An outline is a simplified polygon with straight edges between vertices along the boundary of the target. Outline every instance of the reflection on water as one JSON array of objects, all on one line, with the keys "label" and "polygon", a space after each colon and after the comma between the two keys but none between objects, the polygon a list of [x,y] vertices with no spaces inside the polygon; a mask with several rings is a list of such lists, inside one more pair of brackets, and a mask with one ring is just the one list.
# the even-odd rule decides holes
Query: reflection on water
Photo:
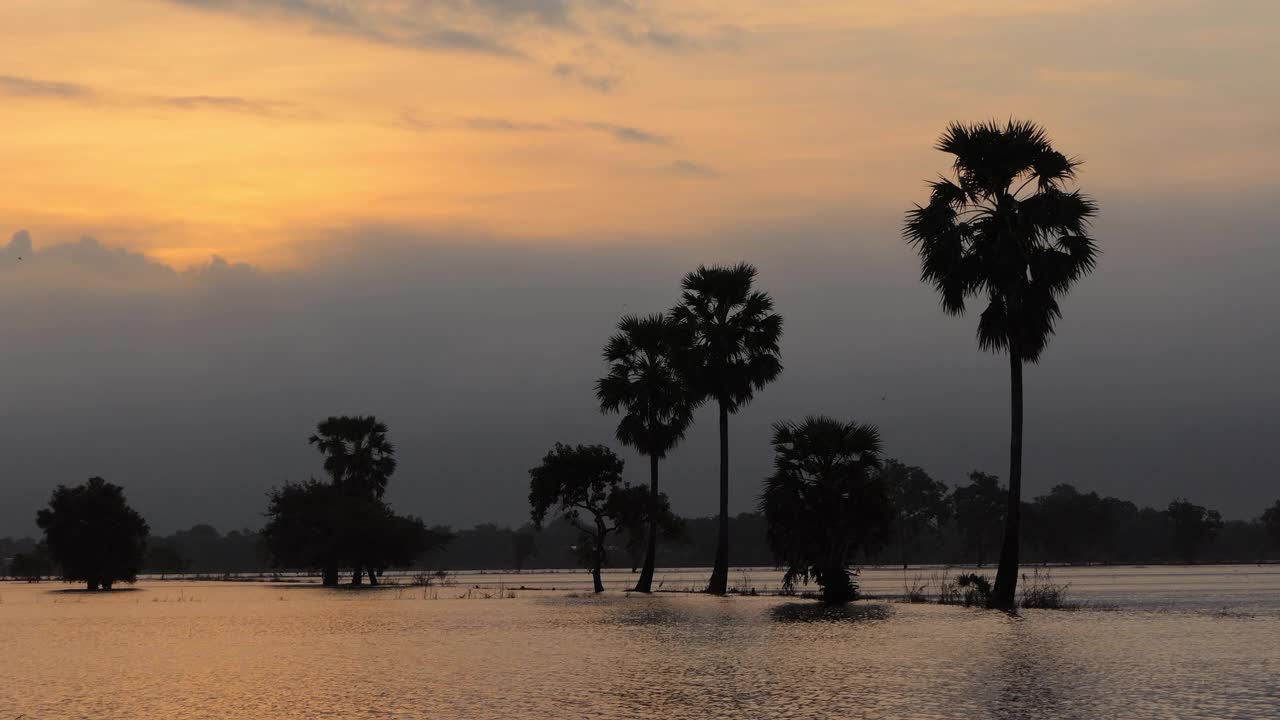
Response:
[{"label": "reflection on water", "polygon": [[777,622],[820,622],[831,623],[884,621],[892,615],[892,609],[886,605],[869,603],[857,603],[839,606],[829,606],[812,602],[788,602],[773,606],[770,610],[771,617]]},{"label": "reflection on water", "polygon": [[[677,595],[592,597],[524,590],[513,599],[457,599],[466,588],[347,591],[231,583],[142,583],[136,592],[103,595],[52,592],[63,586],[0,583],[0,717],[53,718],[663,718],[1276,718],[1280,686],[1280,597],[1263,569],[1253,568],[1255,583],[1232,581],[1228,593],[1216,597],[1202,584],[1206,568],[1187,569],[1182,596],[1176,592],[1178,569],[1162,568],[1157,582],[1143,569],[1091,570],[1097,584],[1124,587],[1159,584],[1156,600],[1145,608],[1129,601],[1110,611],[1028,611],[1017,617],[963,608],[870,601],[835,610],[791,598]],[[1207,570],[1234,578],[1233,569]]]}]

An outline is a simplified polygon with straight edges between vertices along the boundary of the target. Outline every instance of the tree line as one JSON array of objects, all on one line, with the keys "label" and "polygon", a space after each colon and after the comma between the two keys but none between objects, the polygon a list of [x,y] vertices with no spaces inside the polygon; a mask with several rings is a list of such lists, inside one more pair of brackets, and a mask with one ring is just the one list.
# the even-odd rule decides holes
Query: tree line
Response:
[{"label": "tree line", "polygon": [[[1226,527],[1217,513],[1179,499],[1160,512],[1061,486],[1028,504],[1022,494],[1024,369],[1044,355],[1069,288],[1094,269],[1100,252],[1089,231],[1098,206],[1074,186],[1080,162],[1054,149],[1044,129],[1030,122],[950,124],[936,146],[952,157],[949,172],[930,184],[929,199],[906,213],[902,239],[920,255],[921,280],[937,291],[943,312],[962,316],[975,301],[981,306],[975,335],[980,349],[1006,355],[1010,373],[1010,431],[1007,487],[990,474],[974,473],[969,484],[949,492],[920,469],[886,459],[876,425],[823,415],[777,421],[773,428],[774,467],[757,494],[765,544],[789,586],[814,580],[831,603],[856,597],[853,563],[894,547],[904,563],[951,530],[948,547],[962,547],[979,561],[998,563],[990,606],[1012,610],[1022,553],[1079,561],[1124,554],[1191,560]],[[620,416],[615,438],[649,461],[649,486],[631,486],[622,480],[623,459],[606,446],[557,443],[528,474],[532,528],[557,525],[571,530],[576,561],[591,569],[597,591],[611,551],[621,546],[642,559],[635,591],[650,592],[658,559],[669,555],[692,524],[675,517],[659,484],[660,461],[676,449],[704,405],[714,411],[719,430],[718,515],[711,561],[707,593],[726,593],[731,552],[729,419],[780,376],[783,320],[769,294],[756,286],[757,270],[749,264],[700,266],[683,278],[677,302],[664,313],[623,317],[602,351],[608,371],[595,385],[600,411]],[[271,493],[260,543],[275,566],[318,569],[326,585],[337,585],[340,570],[351,571],[351,584],[376,583],[384,569],[410,564],[459,537],[390,510],[382,497],[396,464],[385,426],[374,418],[343,416],[322,421],[309,441],[323,454],[326,479],[287,484]],[[48,552],[66,576],[99,588],[132,578],[145,559],[146,522],[126,507],[121,489],[96,478],[82,487],[60,487],[38,518]],[[512,552],[528,556],[537,546],[527,533],[512,538]],[[92,542],[93,533],[116,533],[109,542]]]}]

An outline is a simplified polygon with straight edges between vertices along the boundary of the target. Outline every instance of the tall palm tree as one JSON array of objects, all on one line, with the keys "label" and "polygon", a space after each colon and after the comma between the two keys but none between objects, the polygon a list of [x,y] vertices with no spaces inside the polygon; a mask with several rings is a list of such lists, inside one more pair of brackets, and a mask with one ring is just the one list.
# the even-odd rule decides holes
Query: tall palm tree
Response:
[{"label": "tall palm tree", "polygon": [[659,461],[682,440],[692,419],[692,398],[672,352],[677,347],[674,324],[665,315],[656,314],[643,318],[628,314],[619,321],[617,333],[610,338],[603,351],[604,358],[610,365],[608,374],[597,381],[596,390],[602,412],[622,413],[616,433],[617,440],[648,456],[650,462],[649,521],[646,555],[635,591],[650,593],[655,564],[657,539],[659,531]]},{"label": "tall palm tree", "polygon": [[317,424],[317,432],[309,437],[309,441],[325,456],[324,468],[331,478],[334,485],[349,494],[371,499],[380,499],[384,494],[389,478],[395,470],[394,446],[387,440],[387,425],[372,416],[332,416]]},{"label": "tall palm tree", "polygon": [[1011,432],[1009,486],[1003,543],[992,606],[1007,609],[1013,608],[1018,568],[1023,417],[1023,364],[1037,362],[1061,316],[1058,300],[1074,283],[1094,268],[1098,251],[1087,231],[1097,205],[1077,190],[1068,189],[1080,162],[1054,150],[1044,130],[1031,122],[1011,120],[1003,126],[994,122],[949,125],[936,148],[954,156],[953,175],[932,182],[929,205],[908,211],[903,237],[921,254],[923,279],[940,293],[944,312],[954,315],[964,314],[969,297],[985,299],[986,305],[979,318],[977,336],[980,348],[1009,355],[1011,382]]},{"label": "tall palm tree", "polygon": [[669,313],[682,335],[683,369],[696,397],[716,401],[719,412],[720,462],[719,533],[716,556],[707,592],[720,595],[727,591],[728,569],[728,502],[729,486],[728,417],[752,400],[756,392],[778,377],[782,370],[779,345],[782,329],[782,317],[773,312],[773,302],[769,295],[752,287],[758,271],[750,264],[740,263],[733,266],[701,266],[683,279],[681,302]]},{"label": "tall palm tree", "polygon": [[824,602],[841,604],[855,598],[857,589],[848,568],[856,550],[882,543],[893,518],[893,508],[883,476],[872,471],[879,466],[881,446],[878,428],[820,416],[806,418],[802,423],[782,422],[774,424],[775,473],[766,480],[759,504],[766,520],[769,542],[776,557],[785,567],[784,586],[791,589],[797,580],[814,579],[821,588]]}]

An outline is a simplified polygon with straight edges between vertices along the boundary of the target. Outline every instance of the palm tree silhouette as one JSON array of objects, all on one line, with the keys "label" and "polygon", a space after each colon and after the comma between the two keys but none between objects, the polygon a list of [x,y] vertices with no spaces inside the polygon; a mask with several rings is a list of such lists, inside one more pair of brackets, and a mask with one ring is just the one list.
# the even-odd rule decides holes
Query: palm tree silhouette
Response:
[{"label": "palm tree silhouette", "polygon": [[880,465],[881,440],[876,426],[849,423],[822,416],[808,417],[802,423],[780,422],[774,425],[775,472],[765,482],[759,505],[766,519],[770,546],[786,570],[783,587],[792,588],[797,580],[814,579],[821,588],[824,602],[843,603],[855,598],[857,589],[848,568],[856,550],[882,542],[894,514],[883,478],[872,471]]},{"label": "palm tree silhouette", "polygon": [[332,416],[317,424],[317,433],[310,436],[308,441],[325,456],[324,468],[331,478],[335,486],[352,495],[372,499],[380,499],[384,494],[389,478],[395,470],[394,446],[387,440],[387,425],[372,416]]},{"label": "palm tree silhouette", "polygon": [[1079,162],[1054,150],[1044,130],[1031,122],[1010,120],[1004,127],[994,122],[950,125],[936,147],[954,156],[954,179],[944,177],[932,183],[929,205],[909,210],[903,235],[922,257],[922,280],[938,290],[946,314],[964,314],[967,297],[985,297],[986,306],[979,318],[977,335],[980,349],[1009,354],[1011,380],[1011,432],[1009,486],[1004,537],[992,606],[1007,609],[1013,608],[1018,569],[1023,409],[1023,364],[1037,362],[1061,316],[1058,300],[1074,282],[1094,269],[1098,249],[1087,233],[1097,206],[1086,196],[1064,187],[1075,178]]},{"label": "palm tree silhouette", "polygon": [[[316,447],[325,456],[324,467],[338,492],[364,501],[381,500],[389,479],[395,470],[394,446],[387,440],[388,427],[373,416],[332,416],[317,424],[317,432],[309,437],[308,442]],[[331,565],[323,569],[326,584],[337,584],[337,569]],[[351,581],[353,585],[361,585],[362,565],[356,564]],[[375,569],[369,566],[371,582],[376,582]]]},{"label": "palm tree silhouette", "polygon": [[773,312],[773,302],[767,293],[751,289],[758,271],[750,264],[740,263],[733,266],[701,266],[683,279],[681,302],[670,313],[671,319],[679,326],[682,337],[682,366],[695,397],[716,400],[719,412],[720,461],[719,535],[713,570],[707,590],[714,594],[726,593],[728,576],[728,417],[753,399],[754,393],[778,377],[782,369],[779,345],[782,328],[782,317]]},{"label": "palm tree silhouette", "polygon": [[619,321],[618,330],[607,342],[602,355],[610,365],[608,374],[597,381],[596,390],[602,412],[614,412],[623,414],[615,434],[619,441],[635,449],[650,459],[649,522],[646,553],[635,591],[650,593],[654,571],[659,519],[658,497],[659,460],[682,440],[692,419],[691,396],[673,354],[676,345],[674,323],[662,314],[656,314],[643,318],[627,314]]}]

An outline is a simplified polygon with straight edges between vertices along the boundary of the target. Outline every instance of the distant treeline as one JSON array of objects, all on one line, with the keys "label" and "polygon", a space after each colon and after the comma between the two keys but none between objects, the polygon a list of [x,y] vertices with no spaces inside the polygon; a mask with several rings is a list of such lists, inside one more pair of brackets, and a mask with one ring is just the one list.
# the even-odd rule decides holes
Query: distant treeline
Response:
[{"label": "distant treeline", "polygon": [[[1023,503],[1027,531],[1022,542],[1025,563],[1127,563],[1280,561],[1280,551],[1269,523],[1260,518],[1252,521],[1222,521],[1215,512],[1178,499],[1161,511],[1124,500],[1080,492],[1070,485],[1058,485],[1048,494]],[[935,507],[913,515],[899,509],[899,532],[859,560],[866,564],[988,564],[994,562],[1000,541],[999,511],[1005,489],[989,475],[974,473],[969,484],[952,489],[925,502]],[[453,535],[448,545],[420,556],[414,565],[423,570],[498,570],[577,567],[578,531],[565,522],[553,522],[537,532],[530,523],[516,529],[487,523],[460,531],[438,526],[432,530]],[[271,573],[260,533],[249,529],[222,533],[206,523],[170,535],[150,537],[143,572],[155,574]],[[659,567],[706,567],[716,548],[717,517],[683,518],[681,536],[659,545]],[[768,543],[763,515],[754,511],[730,518],[732,566],[773,566],[775,561]],[[54,569],[33,538],[0,538],[0,559],[9,574],[20,577],[54,575]],[[635,567],[642,561],[643,545],[622,535],[610,555],[611,567]],[[923,517],[916,527],[905,527]]]}]

